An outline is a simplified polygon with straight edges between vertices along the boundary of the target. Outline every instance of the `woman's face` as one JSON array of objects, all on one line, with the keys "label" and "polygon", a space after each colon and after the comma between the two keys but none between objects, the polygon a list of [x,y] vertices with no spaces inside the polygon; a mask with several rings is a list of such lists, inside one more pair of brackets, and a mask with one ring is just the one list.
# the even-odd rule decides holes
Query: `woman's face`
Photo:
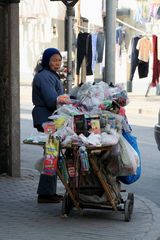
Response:
[{"label": "woman's face", "polygon": [[58,71],[60,68],[62,63],[62,59],[60,55],[59,54],[55,54],[50,58],[49,65],[50,69],[56,71]]}]

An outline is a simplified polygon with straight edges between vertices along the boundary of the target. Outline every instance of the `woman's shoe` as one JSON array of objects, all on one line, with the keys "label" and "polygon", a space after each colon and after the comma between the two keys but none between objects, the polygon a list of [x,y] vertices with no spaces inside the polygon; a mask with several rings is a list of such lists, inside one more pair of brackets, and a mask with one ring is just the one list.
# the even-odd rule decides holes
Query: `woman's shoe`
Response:
[{"label": "woman's shoe", "polygon": [[37,199],[37,202],[40,203],[60,203],[61,200],[60,197],[59,198],[56,194],[54,195],[49,196],[51,195],[48,196],[46,195],[47,196],[43,195],[39,195]]}]

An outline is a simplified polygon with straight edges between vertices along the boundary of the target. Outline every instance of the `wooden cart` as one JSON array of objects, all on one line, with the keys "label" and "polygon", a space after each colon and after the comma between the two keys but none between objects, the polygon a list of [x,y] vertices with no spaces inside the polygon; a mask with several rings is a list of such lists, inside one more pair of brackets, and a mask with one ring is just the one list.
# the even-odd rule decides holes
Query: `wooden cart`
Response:
[{"label": "wooden cart", "polygon": [[69,175],[69,167],[71,163],[75,170],[75,176],[69,176],[67,181],[64,178],[62,174],[58,168],[58,175],[65,187],[66,191],[63,201],[62,206],[62,215],[69,215],[70,212],[75,206],[81,214],[84,208],[97,209],[101,209],[119,211],[124,211],[124,221],[130,221],[133,210],[134,200],[134,194],[129,192],[126,200],[122,199],[122,194],[125,190],[121,191],[121,185],[115,176],[113,176],[107,172],[107,169],[104,169],[104,163],[101,158],[104,152],[110,152],[113,146],[103,146],[99,147],[95,146],[86,146],[90,167],[89,172],[84,173],[81,169],[81,164],[79,152],[79,146],[75,145],[71,145],[73,146],[62,147],[61,150],[65,163],[65,165]]},{"label": "wooden cart", "polygon": [[[66,191],[64,197],[62,204],[62,216],[68,216],[71,210],[75,208],[81,213],[83,213],[83,209],[102,209],[107,210],[120,211],[124,212],[124,221],[130,221],[132,215],[134,203],[134,193],[128,193],[127,197],[124,201],[122,194],[125,190],[121,190],[121,185],[115,176],[110,175],[105,168],[100,156],[105,152],[110,152],[113,146],[86,146],[87,153],[90,166],[90,170],[85,173],[81,171],[81,164],[79,152],[79,146],[75,144],[70,146],[60,146],[60,154],[63,159],[63,163],[67,172],[68,178],[66,179],[63,172],[60,164],[58,164],[57,174],[64,186]],[[44,147],[44,142],[36,143],[25,140],[22,142],[26,144],[38,145]],[[74,169],[75,173],[74,176],[70,176],[69,171],[70,163]]]}]

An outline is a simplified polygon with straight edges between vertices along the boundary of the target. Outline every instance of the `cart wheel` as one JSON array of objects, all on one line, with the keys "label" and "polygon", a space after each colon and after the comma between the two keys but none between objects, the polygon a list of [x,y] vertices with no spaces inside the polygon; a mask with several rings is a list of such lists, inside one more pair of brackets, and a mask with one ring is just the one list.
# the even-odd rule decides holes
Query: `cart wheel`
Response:
[{"label": "cart wheel", "polygon": [[70,211],[73,207],[74,206],[72,201],[68,193],[66,192],[62,202],[62,216],[68,216],[70,212]]},{"label": "cart wheel", "polygon": [[130,199],[133,205],[134,205],[134,194],[132,193],[128,193],[128,195],[127,199]]},{"label": "cart wheel", "polygon": [[128,222],[131,220],[131,216],[133,211],[133,199],[129,199],[129,198],[125,201],[124,208],[125,221]]}]

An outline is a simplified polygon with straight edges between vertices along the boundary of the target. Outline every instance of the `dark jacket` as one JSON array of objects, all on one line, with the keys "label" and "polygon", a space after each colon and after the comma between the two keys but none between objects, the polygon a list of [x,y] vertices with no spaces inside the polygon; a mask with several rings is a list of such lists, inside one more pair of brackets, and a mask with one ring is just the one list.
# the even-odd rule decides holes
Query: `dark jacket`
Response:
[{"label": "dark jacket", "polygon": [[32,87],[32,100],[34,107],[32,111],[33,121],[34,128],[37,125],[41,125],[45,122],[48,121],[48,117],[56,110],[56,100],[58,96],[63,94],[63,86],[60,80],[59,75],[55,72],[47,69],[43,69],[35,75],[33,80]]}]

